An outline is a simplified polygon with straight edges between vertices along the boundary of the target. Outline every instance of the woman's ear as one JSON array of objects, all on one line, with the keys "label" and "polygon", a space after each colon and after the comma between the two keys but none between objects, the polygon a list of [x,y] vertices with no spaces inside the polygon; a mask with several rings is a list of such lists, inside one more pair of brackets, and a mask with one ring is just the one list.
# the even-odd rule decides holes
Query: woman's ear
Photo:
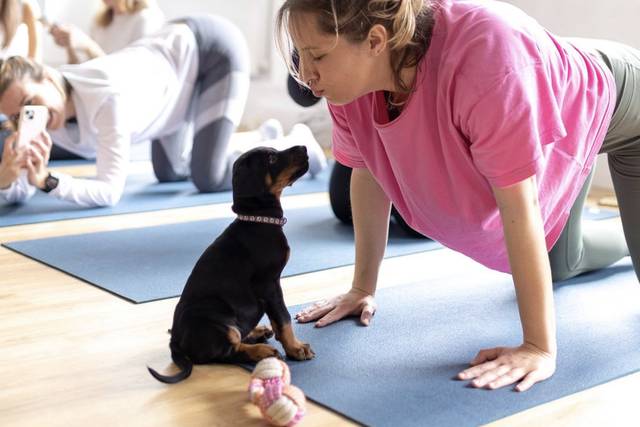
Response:
[{"label": "woman's ear", "polygon": [[388,33],[385,27],[379,24],[375,24],[377,25],[372,26],[369,32],[367,40],[371,55],[378,56],[386,49],[388,41]]}]

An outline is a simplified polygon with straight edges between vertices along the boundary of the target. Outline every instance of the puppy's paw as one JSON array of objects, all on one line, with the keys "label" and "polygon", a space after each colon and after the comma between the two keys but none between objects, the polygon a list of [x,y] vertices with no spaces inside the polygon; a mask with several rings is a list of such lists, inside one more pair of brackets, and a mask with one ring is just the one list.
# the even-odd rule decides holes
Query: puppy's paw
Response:
[{"label": "puppy's paw", "polygon": [[257,361],[270,357],[275,357],[279,359],[282,359],[280,352],[275,348],[270,345],[264,344],[254,344],[252,349],[250,353],[252,360]]},{"label": "puppy's paw", "polygon": [[258,341],[265,341],[274,336],[274,333],[271,327],[267,325],[258,325],[248,336],[252,337]]},{"label": "puppy's paw", "polygon": [[309,360],[314,358],[315,354],[308,343],[300,342],[302,341],[297,341],[294,345],[289,347],[285,349],[287,356],[293,359],[302,361],[303,360]]}]

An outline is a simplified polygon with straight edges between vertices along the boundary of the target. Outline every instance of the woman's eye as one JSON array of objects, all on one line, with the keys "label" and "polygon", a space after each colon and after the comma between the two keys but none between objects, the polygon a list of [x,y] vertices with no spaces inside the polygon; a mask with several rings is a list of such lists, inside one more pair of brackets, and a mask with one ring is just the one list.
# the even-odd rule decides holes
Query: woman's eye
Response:
[{"label": "woman's eye", "polygon": [[323,59],[326,55],[321,55],[319,56],[312,56],[312,60],[315,62],[317,62]]}]

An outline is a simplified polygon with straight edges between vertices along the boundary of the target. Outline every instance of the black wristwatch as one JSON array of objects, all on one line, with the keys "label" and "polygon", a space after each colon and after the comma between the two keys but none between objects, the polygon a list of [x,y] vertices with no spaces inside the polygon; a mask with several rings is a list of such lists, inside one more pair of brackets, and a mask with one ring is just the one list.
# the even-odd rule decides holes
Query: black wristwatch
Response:
[{"label": "black wristwatch", "polygon": [[46,176],[44,183],[44,187],[41,189],[46,193],[48,193],[57,188],[60,179],[53,175],[49,172],[47,178]]}]

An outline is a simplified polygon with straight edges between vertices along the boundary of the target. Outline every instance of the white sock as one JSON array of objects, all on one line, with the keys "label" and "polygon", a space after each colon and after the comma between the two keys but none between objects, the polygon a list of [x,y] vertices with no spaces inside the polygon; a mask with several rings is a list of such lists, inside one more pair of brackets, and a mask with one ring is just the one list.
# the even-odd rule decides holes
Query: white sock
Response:
[{"label": "white sock", "polygon": [[262,136],[262,140],[276,139],[281,138],[285,135],[281,123],[276,119],[272,118],[263,122],[260,126],[258,130]]},{"label": "white sock", "polygon": [[308,126],[304,124],[298,123],[293,126],[288,136],[285,138],[290,142],[291,146],[296,145],[303,145],[307,148],[307,152],[309,159],[309,172],[312,177],[320,173],[327,165],[327,160],[322,148],[315,138],[312,132]]},{"label": "white sock", "polygon": [[[309,174],[313,177],[322,171],[327,165],[327,160],[322,148],[313,135],[309,127],[303,124],[294,124],[288,136],[282,136],[282,128],[279,122],[273,118],[263,123],[258,131],[253,131],[233,134],[229,145],[228,152],[231,161],[236,159],[243,153],[258,146],[266,146],[280,150],[284,150],[297,145],[303,145],[307,148],[307,152],[309,159]],[[272,135],[280,135],[279,137],[273,138],[265,137],[260,140],[260,137],[256,138],[259,135],[263,136]]]}]

